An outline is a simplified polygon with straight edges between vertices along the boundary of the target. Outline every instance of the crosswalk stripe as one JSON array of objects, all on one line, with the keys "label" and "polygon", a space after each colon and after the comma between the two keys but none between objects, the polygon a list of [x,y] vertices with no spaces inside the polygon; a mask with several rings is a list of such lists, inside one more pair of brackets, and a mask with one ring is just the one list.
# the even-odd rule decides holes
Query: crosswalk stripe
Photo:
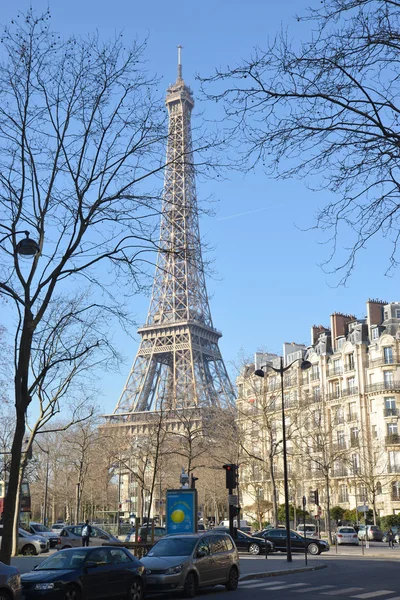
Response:
[{"label": "crosswalk stripe", "polygon": [[[285,583],[282,585],[277,585],[269,587],[268,591],[284,589],[286,589],[303,586],[307,586],[307,584],[303,583],[289,584],[285,584]],[[291,590],[294,591],[296,590]]]},{"label": "crosswalk stripe", "polygon": [[301,589],[293,590],[294,592],[301,593],[313,592],[320,591],[326,589],[330,589],[335,588],[338,586],[328,585],[320,585],[322,586],[317,586],[309,587]]},{"label": "crosswalk stripe", "polygon": [[395,592],[392,590],[376,590],[378,591],[366,593],[353,596],[351,596],[355,598],[364,599],[373,598],[393,593]]},{"label": "crosswalk stripe", "polygon": [[255,580],[253,581],[248,581],[240,582],[240,588],[247,588],[251,589],[259,587],[268,587],[285,583],[282,581],[277,581],[275,580],[271,582],[265,582],[265,580],[259,581],[260,580]]},{"label": "crosswalk stripe", "polygon": [[337,590],[325,592],[321,592],[322,595],[329,595],[327,596],[334,595],[343,595],[352,592],[362,591],[362,590],[366,588],[352,587],[348,588],[338,589]]}]

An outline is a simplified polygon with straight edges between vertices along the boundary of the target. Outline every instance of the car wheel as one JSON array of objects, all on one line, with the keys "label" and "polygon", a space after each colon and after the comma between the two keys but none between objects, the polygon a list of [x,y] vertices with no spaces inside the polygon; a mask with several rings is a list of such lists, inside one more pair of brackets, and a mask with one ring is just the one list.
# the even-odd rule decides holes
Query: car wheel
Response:
[{"label": "car wheel", "polygon": [[320,554],[320,550],[318,544],[314,543],[310,543],[308,546],[308,553],[312,555],[316,555]]},{"label": "car wheel", "polygon": [[135,579],[132,583],[129,590],[128,595],[128,600],[143,600],[144,596],[144,587],[142,581],[139,579]]},{"label": "car wheel", "polygon": [[228,580],[226,584],[225,583],[226,590],[231,591],[237,590],[239,578],[239,574],[237,569],[236,567],[232,567],[230,571]]},{"label": "car wheel", "polygon": [[250,554],[255,555],[261,554],[260,553],[260,547],[259,545],[255,543],[251,543],[249,546],[248,550]]},{"label": "car wheel", "polygon": [[0,590],[0,600],[11,600],[11,596],[8,592],[4,590]]},{"label": "car wheel", "polygon": [[191,572],[191,573],[188,574],[184,583],[183,593],[185,598],[191,598],[195,597],[197,589],[197,582],[195,574]]},{"label": "car wheel", "polygon": [[38,553],[35,547],[31,544],[27,544],[22,548],[21,553],[26,556],[30,556],[37,555]]},{"label": "car wheel", "polygon": [[73,585],[67,585],[64,592],[64,600],[81,600],[82,595],[80,590],[77,586]]}]

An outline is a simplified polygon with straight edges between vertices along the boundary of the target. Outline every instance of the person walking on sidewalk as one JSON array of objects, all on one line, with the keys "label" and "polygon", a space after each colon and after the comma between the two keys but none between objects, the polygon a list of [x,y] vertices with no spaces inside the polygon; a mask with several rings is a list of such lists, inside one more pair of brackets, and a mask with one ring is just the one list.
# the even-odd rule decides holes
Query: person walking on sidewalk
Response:
[{"label": "person walking on sidewalk", "polygon": [[82,529],[82,546],[89,546],[89,544],[90,536],[92,532],[92,528],[89,523],[89,520],[86,520],[85,524]]},{"label": "person walking on sidewalk", "polygon": [[389,549],[390,548],[394,549],[394,535],[392,529],[390,528],[387,535],[389,545]]}]

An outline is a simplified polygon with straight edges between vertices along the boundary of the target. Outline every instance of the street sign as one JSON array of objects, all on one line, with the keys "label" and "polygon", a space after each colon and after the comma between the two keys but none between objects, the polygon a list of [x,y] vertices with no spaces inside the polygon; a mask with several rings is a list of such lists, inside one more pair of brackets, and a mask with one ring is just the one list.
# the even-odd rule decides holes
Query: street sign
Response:
[{"label": "street sign", "polygon": [[228,504],[233,506],[237,506],[238,504],[238,495],[235,495],[231,494],[233,495],[228,495]]},{"label": "street sign", "polygon": [[357,506],[357,511],[360,512],[368,512],[369,508],[367,505],[363,505],[358,507]]}]

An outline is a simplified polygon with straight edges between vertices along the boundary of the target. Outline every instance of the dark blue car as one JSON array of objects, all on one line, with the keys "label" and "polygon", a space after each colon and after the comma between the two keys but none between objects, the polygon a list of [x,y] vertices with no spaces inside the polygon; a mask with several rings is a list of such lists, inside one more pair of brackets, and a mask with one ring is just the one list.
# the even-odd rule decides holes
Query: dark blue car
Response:
[{"label": "dark blue car", "polygon": [[119,597],[129,600],[143,600],[145,589],[144,566],[127,549],[120,547],[100,547],[73,548],[62,550],[37,565],[34,570],[21,576],[23,595],[25,600],[95,600],[103,598]]}]

